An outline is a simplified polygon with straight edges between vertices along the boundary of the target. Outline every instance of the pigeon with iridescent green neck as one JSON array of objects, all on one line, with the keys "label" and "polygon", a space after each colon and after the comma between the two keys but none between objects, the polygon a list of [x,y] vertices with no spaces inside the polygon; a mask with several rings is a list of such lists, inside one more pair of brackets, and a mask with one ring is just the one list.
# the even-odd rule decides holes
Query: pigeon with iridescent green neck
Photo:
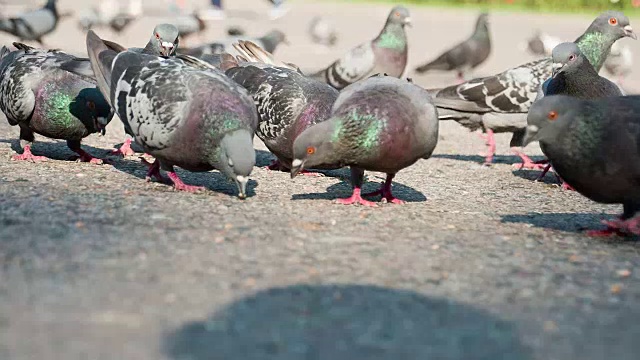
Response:
[{"label": "pigeon with iridescent green neck", "polygon": [[[543,168],[544,165],[536,164],[524,154],[514,148],[521,146],[526,126],[526,115],[532,104],[536,99],[542,83],[552,76],[552,58],[544,58],[505,71],[496,75],[472,80],[459,85],[429,91],[433,96],[441,120],[454,120],[471,130],[482,129],[486,134],[488,150],[485,163],[490,164],[493,160],[495,145],[494,133],[505,132],[513,133],[511,144],[513,151],[523,159],[524,163],[517,166],[529,168]],[[599,71],[606,59],[614,42],[624,37],[636,38],[627,17],[619,11],[607,11],[598,16],[583,34],[575,42],[595,69]]]},{"label": "pigeon with iridescent green neck", "polygon": [[375,203],[363,199],[361,192],[365,170],[387,173],[386,180],[379,191],[367,195],[380,195],[388,202],[403,203],[392,195],[391,188],[392,181],[397,172],[413,164],[420,159],[428,159],[437,145],[439,126],[437,112],[428,93],[423,89],[407,81],[388,76],[375,76],[356,83],[342,90],[333,107],[331,118],[309,128],[297,137],[293,145],[294,158],[291,171],[292,177],[304,169],[330,165],[350,166],[353,191],[351,198],[337,200],[344,205],[357,203],[367,206],[375,206]]},{"label": "pigeon with iridescent green neck", "polygon": [[80,145],[83,138],[93,133],[103,132],[113,115],[110,106],[93,83],[79,76],[60,69],[60,64],[75,59],[73,56],[60,51],[50,51],[37,49],[18,43],[13,43],[17,50],[11,51],[4,46],[0,52],[0,106],[10,125],[20,126],[20,144],[23,149],[23,154],[14,156],[14,160],[46,161],[44,156],[34,156],[31,151],[31,144],[35,141],[34,133],[50,138],[66,140],[69,148],[79,155],[82,162],[102,163],[102,161],[85,152]]},{"label": "pigeon with iridescent green neck", "polygon": [[173,168],[177,166],[189,171],[202,172],[217,169],[237,185],[241,199],[246,196],[246,186],[255,161],[253,139],[258,119],[254,101],[245,90],[219,70],[200,60],[184,55],[166,58],[129,51],[116,51],[108,47],[92,30],[87,33],[87,51],[96,75],[98,86],[124,124],[126,132],[135,137],[135,141],[157,160],[149,168],[148,176],[166,180],[160,173],[161,169],[166,171],[176,190],[197,191],[204,188],[184,184]]},{"label": "pigeon with iridescent green neck", "polygon": [[411,24],[409,10],[401,6],[397,6],[392,9],[382,30],[376,38],[351,50],[326,68],[312,75],[315,79],[325,82],[337,89],[341,89],[360,80],[377,73],[384,73],[397,78],[402,76],[407,65],[408,43],[404,27]]}]

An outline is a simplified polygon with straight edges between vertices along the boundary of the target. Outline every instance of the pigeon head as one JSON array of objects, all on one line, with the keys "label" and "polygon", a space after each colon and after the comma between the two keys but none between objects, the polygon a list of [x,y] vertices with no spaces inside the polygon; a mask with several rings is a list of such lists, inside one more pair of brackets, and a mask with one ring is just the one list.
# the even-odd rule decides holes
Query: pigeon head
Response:
[{"label": "pigeon head", "polygon": [[530,109],[527,118],[527,126],[525,135],[523,141],[523,147],[534,141],[552,143],[563,134],[565,129],[569,126],[577,111],[580,107],[580,103],[585,101],[576,98],[564,95],[554,95],[550,96],[546,96],[535,102]]},{"label": "pigeon head", "polygon": [[176,52],[177,48],[179,44],[179,30],[174,25],[170,24],[160,24],[155,27],[152,35],[150,41],[154,49],[159,55],[164,56],[174,56]]},{"label": "pigeon head", "polygon": [[485,12],[483,13],[481,13],[478,18],[476,24],[476,29],[487,28],[487,27],[489,23],[489,14]]},{"label": "pigeon head", "polygon": [[81,119],[87,128],[92,132],[99,132],[104,136],[106,127],[113,117],[114,113],[112,109],[101,93],[97,88],[86,88],[81,90],[75,100],[70,106],[70,112],[79,119]]},{"label": "pigeon head", "polygon": [[236,183],[239,193],[239,198],[246,199],[246,187],[252,170],[255,164],[256,155],[253,146],[253,136],[251,132],[247,130],[240,129],[227,134],[223,138],[220,143],[219,150],[219,158],[217,162],[217,168],[229,178]]},{"label": "pigeon head", "polygon": [[407,25],[411,26],[411,21],[410,14],[408,9],[402,6],[395,6],[391,11],[389,15],[387,20],[387,24],[399,24],[403,26]]},{"label": "pigeon head", "polygon": [[629,18],[619,11],[606,11],[600,15],[595,19],[587,30],[587,33],[600,33],[617,40],[623,37],[630,37],[637,40],[637,38],[630,24]]},{"label": "pigeon head", "polygon": [[559,73],[567,73],[569,74],[579,70],[583,63],[588,62],[588,61],[577,45],[578,44],[566,42],[558,45],[552,50],[553,72],[554,79]]},{"label": "pigeon head", "polygon": [[293,158],[291,169],[291,177],[293,178],[305,169],[312,168],[321,165],[332,165],[336,163],[336,159],[334,159],[334,146],[331,135],[335,134],[333,125],[333,121],[329,120],[317,124],[310,127],[301,133],[294,142],[293,147]]}]

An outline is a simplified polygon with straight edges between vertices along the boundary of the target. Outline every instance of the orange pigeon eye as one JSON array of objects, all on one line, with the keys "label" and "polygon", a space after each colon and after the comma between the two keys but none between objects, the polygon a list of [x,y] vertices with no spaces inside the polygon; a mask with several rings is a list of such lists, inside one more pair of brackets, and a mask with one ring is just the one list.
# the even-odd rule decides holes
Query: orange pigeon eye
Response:
[{"label": "orange pigeon eye", "polygon": [[553,121],[557,119],[558,115],[556,111],[550,111],[548,115],[548,119]]},{"label": "orange pigeon eye", "polygon": [[157,33],[155,33],[155,37],[158,39],[160,39],[160,35]]},{"label": "orange pigeon eye", "polygon": [[400,13],[399,12],[395,12],[395,16],[398,17],[400,16]]},{"label": "orange pigeon eye", "polygon": [[88,108],[93,111],[94,109],[95,111],[95,103],[91,101],[90,100],[87,104]]},{"label": "orange pigeon eye", "polygon": [[613,26],[617,25],[618,23],[618,22],[617,18],[613,17],[609,19],[609,24]]},{"label": "orange pigeon eye", "polygon": [[308,147],[306,151],[308,155],[311,155],[315,153],[315,147]]}]

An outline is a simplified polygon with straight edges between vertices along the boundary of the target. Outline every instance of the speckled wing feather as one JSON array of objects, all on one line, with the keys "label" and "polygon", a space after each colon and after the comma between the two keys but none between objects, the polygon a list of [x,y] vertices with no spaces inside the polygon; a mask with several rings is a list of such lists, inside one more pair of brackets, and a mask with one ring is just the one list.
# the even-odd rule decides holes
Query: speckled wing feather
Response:
[{"label": "speckled wing feather", "polygon": [[535,99],[541,84],[552,75],[550,58],[546,58],[531,62],[496,75],[472,80],[462,84],[448,87],[438,91],[435,96],[434,101],[437,107],[464,112],[474,112],[478,113],[491,112],[514,113],[526,113]]},{"label": "speckled wing feather", "polygon": [[375,69],[375,54],[371,42],[367,42],[351,50],[342,57],[330,65],[325,69],[311,76],[325,82],[334,87],[340,89],[366,77]]},{"label": "speckled wing feather", "polygon": [[6,53],[0,61],[0,108],[6,115],[11,124],[17,124],[17,121],[24,120],[30,116],[35,106],[35,95],[30,85],[34,85],[49,72],[58,70],[61,64],[74,58],[72,55],[59,51],[35,49],[21,43],[14,43],[18,50]]}]

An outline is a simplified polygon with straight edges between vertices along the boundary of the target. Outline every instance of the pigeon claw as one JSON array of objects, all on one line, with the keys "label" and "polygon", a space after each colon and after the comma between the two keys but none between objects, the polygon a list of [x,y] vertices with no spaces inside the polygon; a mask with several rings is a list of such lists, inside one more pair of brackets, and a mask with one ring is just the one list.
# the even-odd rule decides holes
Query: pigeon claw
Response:
[{"label": "pigeon claw", "polygon": [[354,188],[352,196],[348,198],[341,199],[337,199],[335,203],[346,205],[360,204],[361,205],[371,207],[377,207],[377,203],[369,201],[363,199],[361,195],[361,189],[356,187],[357,188]]},{"label": "pigeon claw", "polygon": [[199,186],[193,186],[184,184],[182,181],[175,172],[168,172],[168,175],[169,179],[173,182],[175,190],[180,191],[190,192],[193,193],[203,191],[205,190],[205,187]]},{"label": "pigeon claw", "polygon": [[38,162],[47,161],[48,159],[44,156],[36,156],[31,153],[30,146],[28,145],[27,144],[24,148],[23,154],[18,155],[14,155],[11,160],[20,161],[25,161]]},{"label": "pigeon claw", "polygon": [[[546,159],[534,162],[531,158],[522,152],[516,149],[512,149],[515,154],[521,158],[523,162],[519,164],[514,164],[513,167],[520,170],[525,169],[536,170],[540,170],[547,172],[548,172],[547,166],[549,161]],[[543,174],[540,178],[545,176]]]},{"label": "pigeon claw", "polygon": [[135,155],[135,153],[131,147],[131,145],[132,139],[128,138],[126,138],[122,146],[120,148],[112,150],[111,153],[113,155],[118,155],[124,157],[131,156]]},{"label": "pigeon claw", "polygon": [[640,235],[640,216],[625,220],[621,219],[607,220],[601,222],[608,227],[604,230],[594,230],[586,232],[590,236],[610,236],[615,235],[619,236],[634,235]]},{"label": "pigeon claw", "polygon": [[107,163],[111,163],[111,162],[105,159],[103,159],[97,158],[88,153],[81,149],[77,151],[77,152],[79,156],[76,160],[78,162],[85,162],[93,164],[100,165]]}]

